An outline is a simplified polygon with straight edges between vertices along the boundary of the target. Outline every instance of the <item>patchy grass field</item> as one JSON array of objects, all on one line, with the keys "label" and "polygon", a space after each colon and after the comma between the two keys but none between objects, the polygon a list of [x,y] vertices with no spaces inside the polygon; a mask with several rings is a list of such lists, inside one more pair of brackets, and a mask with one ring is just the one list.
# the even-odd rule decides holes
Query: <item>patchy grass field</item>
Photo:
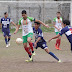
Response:
[{"label": "patchy grass field", "polygon": [[[15,35],[12,33],[11,44],[12,45],[8,48],[5,47],[5,44],[4,39],[2,33],[0,33],[0,72],[72,72],[72,55],[70,51],[70,45],[65,36],[64,35],[62,36],[61,47],[59,47],[63,50],[60,51],[56,50],[54,46],[55,42],[55,40],[53,40],[49,43],[47,42],[47,44],[49,48],[49,50],[53,52],[58,57],[62,60],[62,63],[59,63],[53,58],[49,55],[43,50],[39,48],[38,50],[35,50],[36,54],[37,55],[33,57],[34,61],[35,62],[27,63],[24,61],[29,58],[28,57],[28,56],[23,47],[23,45],[17,45],[15,42],[16,38],[21,37],[22,37],[20,32]],[[48,39],[50,38],[56,35],[55,34],[54,32],[49,33],[45,32],[44,33],[44,37],[46,41],[50,40]],[[34,43],[34,39],[33,37],[33,41]]]}]

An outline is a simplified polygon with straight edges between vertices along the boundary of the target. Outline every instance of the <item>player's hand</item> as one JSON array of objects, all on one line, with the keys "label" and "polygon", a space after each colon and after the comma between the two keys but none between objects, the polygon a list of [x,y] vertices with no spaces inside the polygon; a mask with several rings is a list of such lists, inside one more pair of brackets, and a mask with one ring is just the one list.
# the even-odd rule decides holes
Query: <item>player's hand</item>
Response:
[{"label": "player's hand", "polygon": [[15,30],[14,34],[18,33],[16,32]]},{"label": "player's hand", "polygon": [[38,46],[37,45],[37,43],[34,43],[34,47]]},{"label": "player's hand", "polygon": [[57,30],[60,31],[60,29]]},{"label": "player's hand", "polygon": [[46,24],[45,27],[49,28],[48,24],[47,26]]},{"label": "player's hand", "polygon": [[47,42],[49,42],[53,39],[51,39]]}]

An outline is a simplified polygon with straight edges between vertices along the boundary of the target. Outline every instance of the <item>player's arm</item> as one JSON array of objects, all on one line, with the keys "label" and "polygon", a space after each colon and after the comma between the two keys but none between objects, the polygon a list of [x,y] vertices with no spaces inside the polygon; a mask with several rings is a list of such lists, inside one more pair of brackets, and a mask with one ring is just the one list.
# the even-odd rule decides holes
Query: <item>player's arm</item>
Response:
[{"label": "player's arm", "polygon": [[48,28],[50,27],[41,21],[36,19],[35,18],[35,22],[38,22],[44,26]]},{"label": "player's arm", "polygon": [[53,25],[59,32],[60,30],[56,25],[56,18],[54,18],[53,21]]},{"label": "player's arm", "polygon": [[20,19],[17,27],[14,33],[15,35],[17,33],[21,25],[21,19]]},{"label": "player's arm", "polygon": [[34,47],[36,47],[38,42],[41,40],[41,37],[38,37],[38,38],[34,44]]},{"label": "player's arm", "polygon": [[57,23],[53,21],[53,24],[55,28],[59,31],[61,30],[55,25]]},{"label": "player's arm", "polygon": [[0,28],[1,30],[2,22],[2,18],[0,21]]},{"label": "player's arm", "polygon": [[66,31],[66,29],[64,27],[59,34],[49,40],[49,42],[53,39],[55,39],[59,37],[65,33]]},{"label": "player's arm", "polygon": [[17,29],[17,26],[12,20],[11,24],[13,24]]},{"label": "player's arm", "polygon": [[0,28],[1,30],[1,25],[2,25],[0,22]]},{"label": "player's arm", "polygon": [[16,28],[15,32],[13,33],[16,34],[17,33],[20,27],[20,26],[19,24]]},{"label": "player's arm", "polygon": [[54,37],[50,39],[49,38],[49,42],[53,39],[55,39],[61,36],[60,35],[59,33],[58,35],[57,35]]}]

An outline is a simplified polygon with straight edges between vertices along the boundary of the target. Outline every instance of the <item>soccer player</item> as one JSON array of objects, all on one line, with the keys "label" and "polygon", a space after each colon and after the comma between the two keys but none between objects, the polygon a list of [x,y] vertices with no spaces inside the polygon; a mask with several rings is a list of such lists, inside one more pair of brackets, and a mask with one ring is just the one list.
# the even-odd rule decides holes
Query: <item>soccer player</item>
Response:
[{"label": "soccer player", "polygon": [[50,52],[49,53],[48,47],[44,38],[43,39],[43,34],[41,29],[39,28],[40,24],[39,22],[35,22],[35,27],[34,25],[33,30],[35,37],[35,42],[33,43],[35,48],[38,49],[39,46],[42,50],[43,49],[49,54],[53,57],[59,62],[61,62],[61,60],[60,60],[56,57],[54,53]]},{"label": "soccer player", "polygon": [[71,53],[72,51],[72,27],[70,25],[70,21],[69,20],[65,20],[64,19],[63,24],[64,27],[58,35],[50,39],[49,42],[53,39],[55,39],[59,37],[64,34],[65,34],[71,45]]},{"label": "soccer player", "polygon": [[[56,16],[53,20],[53,23],[55,28],[55,32],[57,36],[58,35],[62,28],[62,20],[61,13],[59,12],[57,12],[57,18]],[[60,47],[61,40],[61,36],[57,38],[59,39],[56,40],[55,48],[58,50],[62,50],[58,47]]]},{"label": "soccer player", "polygon": [[[17,27],[15,23],[8,17],[8,13],[6,12],[4,13],[4,17],[2,18],[1,19],[0,27],[2,24],[2,31],[5,39],[6,47],[10,46],[10,41],[9,43],[11,36],[10,31],[9,26],[10,28],[10,23],[16,26]],[[8,38],[8,39],[7,40],[7,38]]]},{"label": "soccer player", "polygon": [[[33,30],[32,25],[32,21],[35,21],[40,23],[46,27],[50,27],[44,24],[44,23],[39,20],[36,19],[32,17],[27,16],[27,14],[26,10],[23,10],[22,13],[22,17],[19,21],[18,28],[16,29],[15,34],[18,32],[20,26],[22,25],[22,29],[23,43],[24,47],[29,56],[29,60],[26,60],[26,62],[28,62],[32,61],[32,55],[35,55],[34,48],[33,50],[33,45],[31,41],[31,40],[33,36]],[[32,54],[30,51],[28,45],[27,47],[27,43],[28,41],[30,48],[31,46]]]}]

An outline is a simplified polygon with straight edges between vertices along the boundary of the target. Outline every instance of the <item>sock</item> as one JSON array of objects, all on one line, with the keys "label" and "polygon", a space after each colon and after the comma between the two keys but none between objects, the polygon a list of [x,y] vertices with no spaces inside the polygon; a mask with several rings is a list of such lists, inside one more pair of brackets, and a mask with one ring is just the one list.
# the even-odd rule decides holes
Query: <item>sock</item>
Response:
[{"label": "sock", "polygon": [[8,43],[10,40],[10,38],[8,38]]},{"label": "sock", "polygon": [[7,38],[5,38],[5,42],[7,45]]},{"label": "sock", "polygon": [[53,54],[55,53],[49,52],[49,54],[57,60],[59,61],[59,59]]},{"label": "sock", "polygon": [[31,58],[31,55],[28,56]]},{"label": "sock", "polygon": [[33,54],[34,51],[33,48],[33,45],[31,41],[29,44],[31,48]]},{"label": "sock", "polygon": [[57,38],[55,46],[56,45],[57,46],[59,38],[58,40]]},{"label": "sock", "polygon": [[32,55],[28,47],[25,48],[25,49],[28,54],[31,55]]},{"label": "sock", "polygon": [[58,47],[60,47],[61,40],[58,40]]}]

